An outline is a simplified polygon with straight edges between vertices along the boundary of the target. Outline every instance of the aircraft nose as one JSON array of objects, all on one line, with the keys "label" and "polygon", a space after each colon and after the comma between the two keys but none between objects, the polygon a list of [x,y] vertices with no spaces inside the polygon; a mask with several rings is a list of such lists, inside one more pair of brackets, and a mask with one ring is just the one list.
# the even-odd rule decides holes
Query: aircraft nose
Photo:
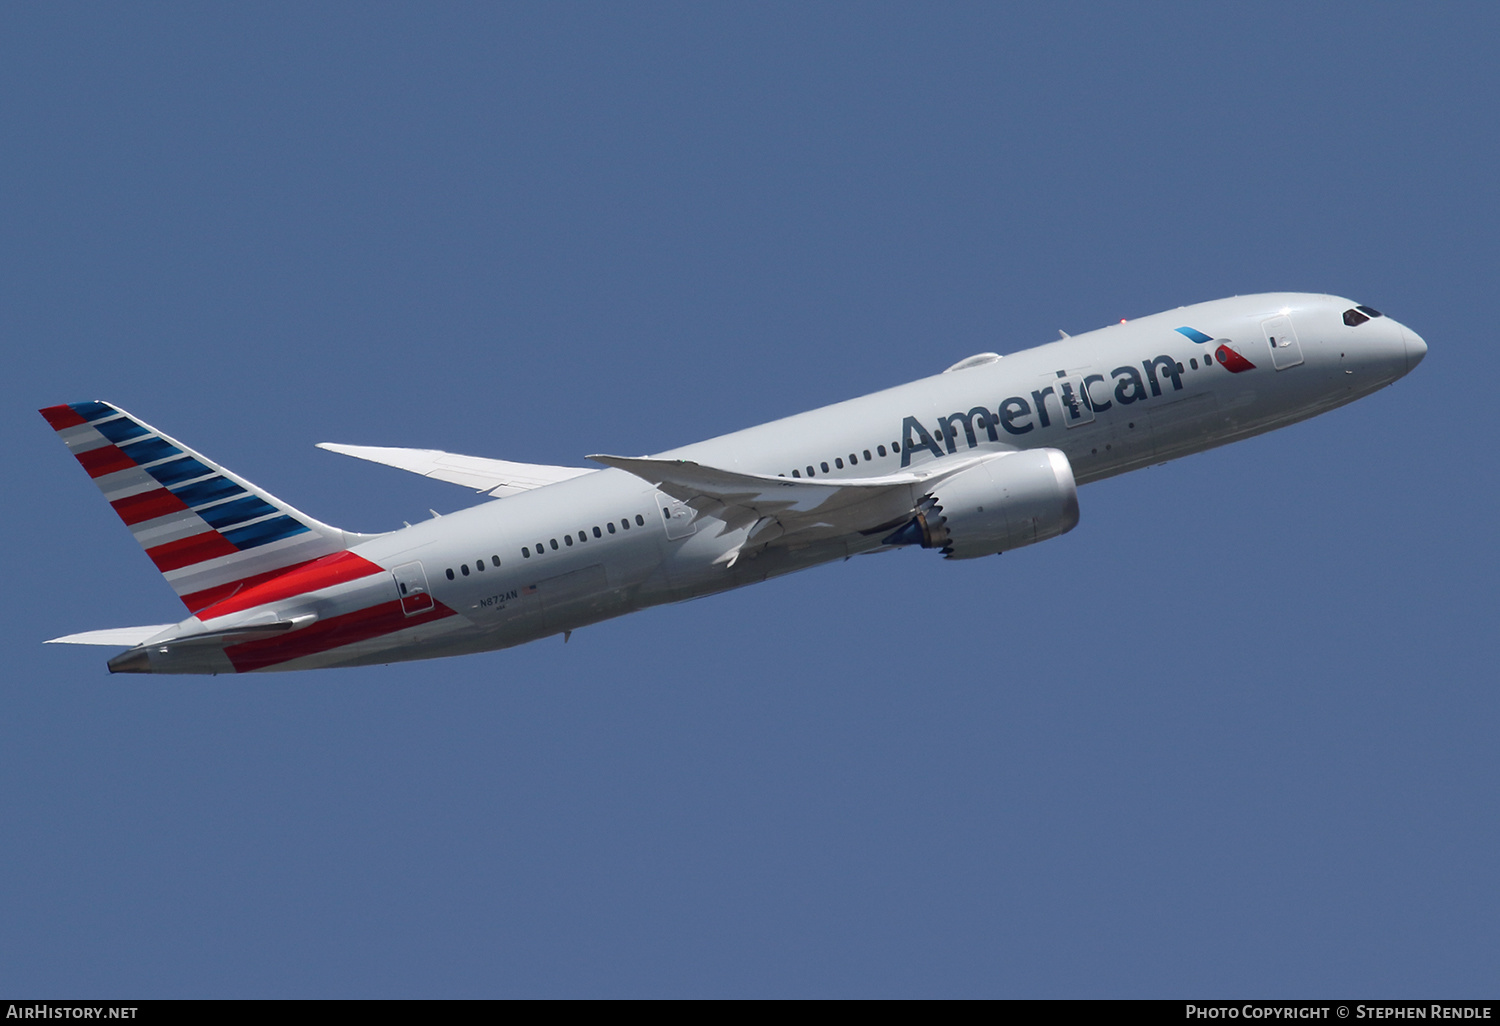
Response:
[{"label": "aircraft nose", "polygon": [[1424,340],[1416,333],[1403,325],[1402,330],[1407,358],[1407,369],[1408,373],[1420,363],[1427,353],[1427,346]]}]

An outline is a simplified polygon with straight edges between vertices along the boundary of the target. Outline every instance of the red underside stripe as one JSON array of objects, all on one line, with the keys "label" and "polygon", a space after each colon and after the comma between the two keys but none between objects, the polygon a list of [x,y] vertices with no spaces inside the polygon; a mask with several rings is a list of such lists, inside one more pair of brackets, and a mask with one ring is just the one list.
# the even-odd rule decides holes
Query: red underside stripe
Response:
[{"label": "red underside stripe", "polygon": [[232,596],[208,608],[201,607],[200,617],[206,621],[248,608],[316,591],[383,572],[382,567],[349,551],[342,551],[299,566],[275,572],[261,583],[243,588]]},{"label": "red underside stripe", "polygon": [[85,419],[70,407],[66,405],[59,405],[39,410],[41,414],[56,431],[88,423]]},{"label": "red underside stripe", "polygon": [[135,466],[137,465],[117,447],[113,444],[74,454],[91,478],[95,478]]},{"label": "red underside stripe", "polygon": [[308,565],[313,560],[306,560],[229,582],[182,596],[182,600],[190,612],[195,614],[213,604],[234,594],[290,572],[302,566]]},{"label": "red underside stripe", "polygon": [[405,616],[398,601],[393,600],[310,625],[287,636],[253,641],[226,647],[225,652],[238,672],[248,672],[366,640],[453,615],[454,611],[438,602],[432,610],[412,616]]},{"label": "red underside stripe", "polygon": [[210,559],[239,551],[217,531],[210,531],[145,550],[159,570],[164,573]]},{"label": "red underside stripe", "polygon": [[163,488],[113,501],[111,504],[126,525],[132,525],[176,512],[184,511],[189,508],[174,494]]}]

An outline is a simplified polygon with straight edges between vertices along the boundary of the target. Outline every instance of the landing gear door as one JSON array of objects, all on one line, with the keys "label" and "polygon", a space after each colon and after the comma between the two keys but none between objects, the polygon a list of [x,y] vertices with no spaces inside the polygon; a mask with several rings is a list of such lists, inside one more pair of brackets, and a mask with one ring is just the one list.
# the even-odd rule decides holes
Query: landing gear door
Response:
[{"label": "landing gear door", "polygon": [[424,568],[420,562],[411,562],[394,568],[392,572],[404,615],[411,616],[433,609],[434,601],[429,592]]},{"label": "landing gear door", "polygon": [[1273,365],[1278,371],[1302,364],[1305,360],[1289,315],[1279,315],[1263,322],[1263,330],[1270,346]]}]

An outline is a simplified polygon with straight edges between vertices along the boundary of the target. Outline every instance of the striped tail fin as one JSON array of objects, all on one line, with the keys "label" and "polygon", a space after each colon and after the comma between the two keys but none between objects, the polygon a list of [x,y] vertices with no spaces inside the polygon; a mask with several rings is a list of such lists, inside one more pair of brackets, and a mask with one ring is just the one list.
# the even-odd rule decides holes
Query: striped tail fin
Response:
[{"label": "striped tail fin", "polygon": [[228,596],[369,537],[332,528],[302,513],[113,405],[96,401],[54,406],[40,411],[93,480],[192,614]]}]

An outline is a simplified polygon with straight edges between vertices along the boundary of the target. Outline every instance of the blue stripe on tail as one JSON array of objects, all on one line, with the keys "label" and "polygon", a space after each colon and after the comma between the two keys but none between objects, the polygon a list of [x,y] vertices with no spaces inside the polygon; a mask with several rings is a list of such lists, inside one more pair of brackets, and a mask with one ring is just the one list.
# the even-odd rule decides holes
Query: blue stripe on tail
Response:
[{"label": "blue stripe on tail", "polygon": [[97,424],[94,427],[109,440],[117,444],[147,434],[147,429],[129,418],[123,417]]},{"label": "blue stripe on tail", "polygon": [[243,489],[233,482],[225,478],[216,476],[212,478],[171,490],[188,506],[199,506],[214,501],[243,493]]},{"label": "blue stripe on tail", "polygon": [[181,454],[182,450],[158,437],[154,437],[121,446],[121,450],[139,465],[155,462],[172,456]]},{"label": "blue stripe on tail", "polygon": [[221,529],[278,512],[276,508],[258,497],[252,495],[248,495],[220,505],[199,511],[199,516],[209,524],[217,529]]},{"label": "blue stripe on tail", "polygon": [[308,531],[307,527],[297,522],[289,516],[283,515],[248,527],[222,532],[225,538],[241,550],[252,548]]}]

